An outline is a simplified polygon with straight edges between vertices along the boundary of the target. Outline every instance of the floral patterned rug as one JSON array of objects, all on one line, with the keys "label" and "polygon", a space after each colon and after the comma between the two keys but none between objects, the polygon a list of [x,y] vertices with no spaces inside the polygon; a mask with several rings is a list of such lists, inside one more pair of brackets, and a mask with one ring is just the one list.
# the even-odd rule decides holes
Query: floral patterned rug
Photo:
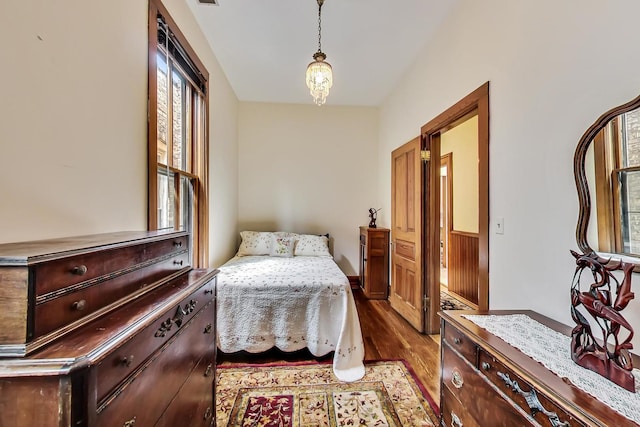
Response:
[{"label": "floral patterned rug", "polygon": [[467,306],[467,305],[445,292],[441,291],[440,296],[440,304],[441,310],[472,310],[472,307]]},{"label": "floral patterned rug", "polygon": [[411,368],[403,361],[366,362],[366,374],[360,381],[352,383],[341,382],[334,377],[331,363],[313,363],[278,365],[268,365],[222,366],[217,368],[216,407],[217,426],[305,427],[330,426],[438,426],[437,405],[414,377]]}]

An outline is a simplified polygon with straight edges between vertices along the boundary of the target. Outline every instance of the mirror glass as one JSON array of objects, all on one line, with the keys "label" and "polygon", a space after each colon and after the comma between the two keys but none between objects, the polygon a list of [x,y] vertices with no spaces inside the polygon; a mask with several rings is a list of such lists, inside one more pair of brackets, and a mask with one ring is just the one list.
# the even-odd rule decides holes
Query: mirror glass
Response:
[{"label": "mirror glass", "polygon": [[574,169],[580,204],[580,212],[576,236],[579,248],[585,253],[595,251],[605,256],[612,256],[634,262],[640,266],[640,97],[628,103],[613,109],[602,115],[587,131],[579,143],[574,160]]}]

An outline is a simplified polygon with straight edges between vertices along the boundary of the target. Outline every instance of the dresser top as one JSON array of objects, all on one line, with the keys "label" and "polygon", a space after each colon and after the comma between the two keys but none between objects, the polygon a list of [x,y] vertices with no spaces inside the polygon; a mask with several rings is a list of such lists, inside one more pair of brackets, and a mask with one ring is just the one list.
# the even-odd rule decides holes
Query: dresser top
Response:
[{"label": "dresser top", "polygon": [[[444,322],[455,327],[479,346],[490,353],[504,364],[514,371],[533,387],[560,402],[566,407],[571,409],[576,417],[581,418],[589,425],[611,426],[616,425],[637,425],[607,405],[576,386],[567,378],[558,376],[539,362],[492,333],[463,316],[470,315],[493,315],[502,316],[518,314],[524,314],[536,322],[564,335],[570,335],[572,328],[533,311],[527,310],[457,311],[444,311],[438,312]],[[631,354],[634,366],[640,366],[638,356]],[[570,348],[567,344],[566,354],[570,355]]]},{"label": "dresser top", "polygon": [[133,244],[164,239],[186,235],[187,232],[170,230],[166,231],[128,231],[98,234],[51,239],[13,243],[0,244],[0,266],[14,266],[27,265],[71,255],[125,246]]}]

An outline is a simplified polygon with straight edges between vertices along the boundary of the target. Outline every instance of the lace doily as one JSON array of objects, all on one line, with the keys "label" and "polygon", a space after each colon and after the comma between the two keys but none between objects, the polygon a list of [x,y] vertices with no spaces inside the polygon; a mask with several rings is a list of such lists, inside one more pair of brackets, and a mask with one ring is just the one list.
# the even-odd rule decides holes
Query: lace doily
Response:
[{"label": "lace doily", "polygon": [[512,315],[462,315],[467,319],[500,338],[523,353],[532,358],[560,377],[569,379],[572,384],[591,395],[628,419],[640,424],[640,369],[634,369],[633,374],[635,378],[636,393],[629,392],[616,384],[596,373],[580,366],[573,361],[570,354],[571,338],[546,326],[523,314]]}]

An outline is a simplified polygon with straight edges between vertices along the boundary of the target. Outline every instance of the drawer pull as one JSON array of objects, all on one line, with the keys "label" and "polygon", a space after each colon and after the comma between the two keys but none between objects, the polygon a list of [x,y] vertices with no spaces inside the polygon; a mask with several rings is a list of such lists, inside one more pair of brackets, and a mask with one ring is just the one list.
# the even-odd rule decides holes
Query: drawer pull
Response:
[{"label": "drawer pull", "polygon": [[81,276],[87,273],[88,270],[86,266],[84,265],[80,265],[72,268],[71,273],[77,275]]},{"label": "drawer pull", "polygon": [[562,422],[556,413],[551,411],[547,411],[542,405],[538,399],[536,391],[532,387],[531,391],[527,392],[521,389],[517,381],[512,380],[509,375],[501,372],[496,373],[512,391],[519,393],[525,400],[530,409],[533,418],[537,413],[541,412],[548,417],[552,427],[568,427],[571,425],[567,422]]},{"label": "drawer pull", "polygon": [[170,330],[172,325],[172,320],[168,317],[161,325],[159,329],[155,332],[155,337],[164,337],[166,336],[166,332]]},{"label": "drawer pull", "polygon": [[212,369],[212,365],[210,362],[207,367],[204,374],[204,377],[209,377],[211,375]]},{"label": "drawer pull", "polygon": [[134,356],[133,355],[129,356],[130,357],[125,356],[121,358],[120,363],[122,366],[129,367],[132,365],[134,358]]},{"label": "drawer pull", "polygon": [[451,427],[463,427],[463,424],[459,417],[453,412],[451,412]]},{"label": "drawer pull", "polygon": [[127,421],[123,424],[123,427],[133,427],[135,425],[136,421],[136,417],[134,416],[133,418]]},{"label": "drawer pull", "polygon": [[78,311],[83,311],[86,307],[86,300],[80,300],[73,303],[72,304],[72,309]]},{"label": "drawer pull", "polygon": [[459,345],[461,344],[462,340],[459,338],[457,337],[453,339],[454,344]]},{"label": "drawer pull", "polygon": [[204,293],[205,295],[212,294],[213,294],[213,289],[205,289]]},{"label": "drawer pull", "polygon": [[177,265],[182,266],[183,264],[183,260],[174,260],[174,265]]},{"label": "drawer pull", "polygon": [[486,362],[482,362],[481,367],[484,371],[488,371],[491,369],[491,365],[488,362],[484,361]]},{"label": "drawer pull", "polygon": [[177,247],[182,247],[183,244],[182,241],[178,240],[176,241],[174,241],[174,246]]},{"label": "drawer pull", "polygon": [[451,383],[458,389],[459,389],[464,385],[464,381],[462,376],[458,371],[454,371],[452,375]]},{"label": "drawer pull", "polygon": [[211,333],[212,329],[212,325],[210,322],[204,329],[203,333],[206,334],[207,334]]},{"label": "drawer pull", "polygon": [[176,325],[179,328],[182,324],[184,316],[187,314],[179,305],[174,316],[173,321]]},{"label": "drawer pull", "polygon": [[206,411],[205,411],[203,419],[206,420],[212,416],[212,412],[211,407],[207,407]]}]

